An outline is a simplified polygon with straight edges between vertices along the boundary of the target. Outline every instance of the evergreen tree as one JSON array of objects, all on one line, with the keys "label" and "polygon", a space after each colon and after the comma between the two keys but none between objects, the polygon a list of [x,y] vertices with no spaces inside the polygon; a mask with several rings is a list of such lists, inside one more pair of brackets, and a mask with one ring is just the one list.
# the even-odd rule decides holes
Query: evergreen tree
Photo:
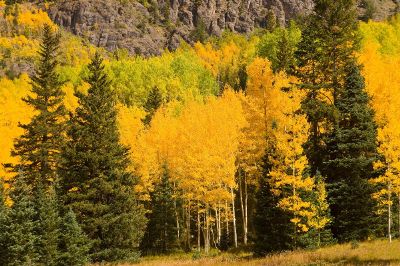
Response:
[{"label": "evergreen tree", "polygon": [[271,169],[270,158],[267,154],[264,159],[263,174],[260,179],[259,186],[256,196],[256,201],[254,223],[256,240],[255,238],[254,252],[258,255],[265,255],[272,252],[287,250],[292,249],[292,240],[293,226],[289,219],[291,219],[290,215],[279,207],[279,197],[273,193],[269,175]]},{"label": "evergreen tree", "polygon": [[89,241],[87,237],[83,232],[76,219],[76,217],[71,208],[64,217],[61,226],[61,233],[59,249],[60,249],[60,254],[57,265],[62,266],[68,266],[72,265],[77,266],[82,266],[86,265],[89,261],[89,252],[90,246]]},{"label": "evergreen tree", "polygon": [[362,77],[359,65],[354,61],[346,65],[346,73],[344,89],[337,97],[336,105],[339,115],[338,121],[327,143],[329,159],[325,163],[324,168],[327,175],[329,201],[333,217],[332,231],[339,241],[358,240],[363,240],[372,234],[375,226],[374,205],[372,198],[372,188],[368,181],[374,171],[373,164],[377,159],[377,147],[376,141],[377,133],[374,121],[374,114],[369,105],[369,97],[365,90],[364,78]]},{"label": "evergreen tree", "polygon": [[156,87],[154,87],[150,92],[146,102],[144,106],[144,108],[146,112],[147,113],[145,119],[144,117],[143,122],[145,125],[149,125],[154,115],[158,109],[162,104],[162,96],[158,88]]},{"label": "evergreen tree", "polygon": [[150,194],[151,198],[151,213],[149,216],[149,222],[142,242],[141,249],[146,252],[159,253],[166,253],[172,250],[176,243],[176,224],[173,195],[173,188],[169,180],[169,174],[167,166],[163,165],[163,171],[160,182],[155,185],[154,191]]},{"label": "evergreen tree", "polygon": [[104,261],[133,260],[139,256],[136,250],[141,240],[146,222],[142,206],[138,204],[134,191],[135,179],[127,169],[129,161],[128,156],[128,149],[119,143],[119,135],[117,124],[116,98],[110,87],[110,82],[105,72],[100,55],[96,54],[89,66],[89,76],[86,80],[90,86],[87,94],[77,93],[79,106],[69,122],[68,135],[69,141],[63,150],[62,155],[60,193],[65,206],[73,209],[83,230],[92,242],[91,256],[94,261]]},{"label": "evergreen tree", "polygon": [[64,138],[63,134],[64,126],[63,117],[66,112],[63,103],[64,93],[61,88],[61,83],[58,75],[55,70],[58,65],[56,57],[59,44],[59,35],[53,33],[50,25],[45,25],[43,33],[43,38],[39,53],[39,63],[35,71],[35,75],[31,76],[32,82],[31,95],[22,99],[36,111],[30,123],[19,126],[24,130],[24,134],[17,139],[14,147],[13,156],[19,156],[21,163],[13,166],[15,172],[21,171],[25,174],[26,182],[34,188],[39,184],[50,185],[56,178],[57,159]]},{"label": "evergreen tree", "polygon": [[293,44],[290,42],[289,37],[289,30],[283,30],[281,36],[280,35],[277,43],[276,62],[277,63],[273,64],[273,68],[274,72],[278,72],[283,71],[290,74],[295,64],[294,57],[295,48]]},{"label": "evergreen tree", "polygon": [[34,232],[34,225],[35,211],[31,187],[27,183],[27,178],[21,171],[20,174],[14,178],[9,195],[13,203],[9,213],[10,224],[7,231],[9,239],[8,253],[9,257],[8,265],[12,266],[31,265],[37,261],[37,255],[35,251],[34,244],[36,240],[36,236]]},{"label": "evergreen tree", "polygon": [[34,192],[35,214],[35,226],[34,230],[36,237],[35,246],[35,250],[38,255],[38,262],[44,265],[48,265],[49,266],[57,264],[58,252],[59,233],[60,219],[58,209],[57,201],[54,188],[52,186],[46,191],[43,185],[39,185]]},{"label": "evergreen tree", "polygon": [[359,46],[359,39],[357,35],[357,29],[358,23],[354,0],[316,0],[314,3],[314,12],[310,15],[302,32],[302,39],[295,53],[298,68],[296,74],[300,81],[300,88],[306,90],[307,94],[302,104],[302,110],[306,115],[311,126],[308,140],[304,147],[311,167],[311,175],[315,176],[318,170],[321,170],[325,158],[325,141],[326,135],[322,132],[329,132],[336,118],[336,114],[334,106],[339,91],[342,90],[345,75],[344,66],[354,55]]},{"label": "evergreen tree", "polygon": [[2,179],[0,179],[0,265],[6,265],[8,261],[9,251],[8,252],[9,239],[8,232],[9,234],[8,228],[10,224],[9,223],[9,211],[7,205],[6,207],[5,198],[6,198],[4,189],[4,185]]}]

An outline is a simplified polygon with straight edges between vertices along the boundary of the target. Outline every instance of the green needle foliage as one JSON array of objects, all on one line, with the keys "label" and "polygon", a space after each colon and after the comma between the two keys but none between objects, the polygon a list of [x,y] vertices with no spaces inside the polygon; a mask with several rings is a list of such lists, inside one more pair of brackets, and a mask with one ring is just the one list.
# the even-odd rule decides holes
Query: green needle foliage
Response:
[{"label": "green needle foliage", "polygon": [[35,249],[38,255],[38,263],[49,266],[53,265],[57,265],[58,251],[58,244],[60,235],[59,230],[61,220],[59,216],[57,200],[54,188],[52,186],[46,191],[43,186],[39,186],[34,192],[34,200],[36,213],[35,220],[35,229],[34,231],[36,236]]},{"label": "green needle foliage", "polygon": [[61,233],[60,244],[60,255],[58,259],[58,265],[63,266],[68,266],[72,265],[77,266],[82,266],[86,265],[89,261],[89,256],[90,244],[89,240],[82,230],[77,221],[74,212],[70,208],[63,219],[60,232]]},{"label": "green needle foliage", "polygon": [[63,102],[64,98],[64,93],[61,88],[61,83],[58,75],[56,69],[58,65],[57,56],[57,52],[59,45],[59,35],[53,32],[50,26],[46,25],[43,32],[43,37],[39,53],[39,63],[35,71],[35,75],[31,76],[32,94],[22,99],[36,111],[36,113],[29,124],[21,124],[20,127],[24,130],[24,134],[16,140],[13,153],[14,156],[19,156],[21,163],[13,166],[15,172],[22,171],[26,178],[26,182],[34,188],[40,184],[46,186],[52,183],[56,178],[56,172],[58,157],[64,137],[63,135],[64,127],[63,117],[65,116],[66,112]]},{"label": "green needle foliage", "polygon": [[104,71],[101,55],[96,54],[88,68],[90,73],[86,81],[91,85],[87,94],[77,93],[79,101],[79,106],[69,122],[68,135],[69,141],[62,152],[62,164],[60,172],[62,178],[60,184],[61,195],[63,202],[67,208],[71,207],[76,214],[78,222],[93,244],[91,249],[92,261],[107,261],[134,260],[138,258],[137,248],[143,235],[146,223],[142,206],[138,204],[136,196],[133,190],[136,180],[127,169],[129,161],[127,149],[119,143],[119,134],[117,126],[117,113],[115,96],[110,87],[111,83]]},{"label": "green needle foliage", "polygon": [[37,238],[34,231],[35,225],[34,219],[36,215],[34,205],[33,198],[30,187],[27,183],[26,176],[25,177],[22,172],[17,176],[15,177],[12,183],[12,188],[10,191],[9,195],[13,203],[9,213],[10,224],[7,230],[9,239],[8,238],[9,244],[8,249],[9,255],[8,266],[32,265],[37,261],[38,255],[36,254],[34,245]]},{"label": "green needle foliage", "polygon": [[9,243],[8,229],[10,224],[9,217],[9,210],[5,202],[6,194],[5,196],[4,185],[2,179],[0,179],[0,265],[5,265],[8,261],[9,257],[9,253],[8,249]]},{"label": "green needle foliage", "polygon": [[273,193],[269,178],[269,173],[271,166],[267,154],[264,159],[264,170],[259,182],[259,187],[256,196],[256,201],[254,222],[255,230],[255,240],[254,251],[256,255],[263,256],[269,253],[274,252],[289,250],[292,248],[293,226],[290,221],[291,217],[288,213],[281,209],[278,205],[280,198]]},{"label": "green needle foliage", "polygon": [[176,223],[172,185],[169,180],[169,174],[167,166],[165,164],[164,167],[160,182],[156,185],[154,190],[151,194],[151,204],[152,208],[151,213],[149,216],[149,220],[145,235],[140,248],[145,252],[150,253],[166,253],[172,251],[176,244]]},{"label": "green needle foliage", "polygon": [[354,60],[346,66],[346,73],[344,89],[339,95],[336,104],[339,115],[338,122],[329,138],[328,149],[329,160],[325,164],[325,170],[327,174],[328,192],[333,218],[332,231],[339,241],[364,240],[373,234],[375,224],[374,203],[372,196],[373,190],[368,181],[374,173],[373,164],[377,159],[376,126],[374,120],[374,114],[369,105],[369,97],[366,93],[364,79],[361,74],[360,67]]}]

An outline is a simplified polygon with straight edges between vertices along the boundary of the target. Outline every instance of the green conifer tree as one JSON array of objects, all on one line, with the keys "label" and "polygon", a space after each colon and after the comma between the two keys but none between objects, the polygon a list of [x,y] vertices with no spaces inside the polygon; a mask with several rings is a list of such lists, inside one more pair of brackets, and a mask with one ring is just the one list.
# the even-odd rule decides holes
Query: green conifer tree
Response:
[{"label": "green conifer tree", "polygon": [[27,178],[21,171],[20,174],[14,178],[9,195],[13,203],[9,213],[10,224],[7,231],[9,239],[8,253],[9,257],[8,265],[12,266],[31,265],[37,262],[37,255],[35,251],[34,244],[36,240],[36,236],[34,232],[34,224],[35,212],[32,192],[31,188],[27,183]]},{"label": "green conifer tree", "polygon": [[34,202],[36,214],[34,220],[35,221],[34,230],[36,236],[35,240],[35,251],[38,255],[38,263],[49,266],[57,265],[59,236],[60,238],[59,229],[61,220],[59,214],[57,200],[54,187],[51,187],[46,191],[43,185],[39,185],[34,192]]},{"label": "green conifer tree", "polygon": [[365,90],[364,79],[361,74],[360,67],[355,61],[347,63],[344,89],[338,96],[335,104],[339,114],[338,121],[327,142],[329,159],[325,163],[324,168],[327,176],[329,200],[333,217],[332,231],[339,241],[364,240],[373,234],[377,219],[374,215],[374,203],[372,196],[373,190],[368,181],[374,172],[373,163],[378,159],[376,138],[377,134],[373,111],[369,105],[369,97]]},{"label": "green conifer tree", "polygon": [[96,54],[89,66],[89,76],[86,80],[90,86],[87,94],[77,93],[79,101],[79,106],[69,122],[68,135],[69,141],[63,150],[60,171],[61,178],[60,185],[60,194],[65,206],[73,209],[83,230],[92,242],[91,255],[93,261],[104,261],[135,260],[138,256],[136,250],[142,238],[146,221],[143,208],[137,201],[134,191],[136,180],[127,169],[129,161],[128,156],[128,149],[119,143],[119,134],[117,126],[117,119],[116,98],[111,89],[100,55]]},{"label": "green conifer tree", "polygon": [[307,116],[310,126],[310,130],[309,139],[304,147],[311,167],[311,175],[314,177],[319,169],[321,171],[326,154],[324,141],[326,136],[323,132],[329,132],[337,116],[334,107],[337,96],[343,86],[345,73],[344,68],[345,64],[353,57],[355,52],[359,47],[358,26],[357,15],[354,0],[314,0],[314,11],[307,20],[302,33],[302,38],[295,53],[297,65],[296,75],[300,81],[299,87],[306,90],[307,94],[302,103],[302,110]]},{"label": "green conifer tree", "polygon": [[176,244],[176,224],[173,194],[173,188],[169,180],[169,174],[167,166],[164,164],[161,179],[157,185],[156,183],[154,191],[151,194],[151,211],[147,228],[141,246],[142,250],[147,253],[166,253],[171,251]]},{"label": "green conifer tree", "polygon": [[159,89],[155,86],[150,92],[146,102],[144,106],[144,108],[147,114],[143,120],[144,125],[149,125],[155,113],[162,104],[163,99]]},{"label": "green conifer tree", "polygon": [[48,24],[44,28],[42,42],[39,53],[39,64],[35,70],[35,74],[31,77],[32,83],[31,95],[22,99],[36,111],[34,116],[29,124],[21,124],[20,126],[24,131],[23,135],[16,140],[14,147],[13,155],[20,158],[21,163],[13,166],[14,172],[22,171],[25,176],[26,182],[34,188],[40,184],[46,187],[56,180],[57,159],[64,139],[63,133],[64,127],[63,116],[67,113],[63,104],[64,94],[61,88],[61,84],[59,76],[56,72],[57,63],[57,52],[59,44],[59,35],[54,33]]},{"label": "green conifer tree", "polygon": [[70,208],[64,217],[61,226],[61,232],[60,243],[59,247],[60,253],[57,265],[62,266],[68,266],[72,265],[77,266],[82,266],[86,265],[89,261],[89,256],[90,244],[89,240],[82,230],[77,221],[74,212]]},{"label": "green conifer tree", "polygon": [[256,196],[256,201],[254,222],[255,232],[255,240],[254,251],[256,255],[261,256],[274,252],[288,250],[292,249],[293,226],[289,219],[291,219],[290,214],[281,209],[278,205],[280,198],[273,193],[269,174],[271,167],[270,161],[270,156],[267,154],[264,159],[263,174],[260,179],[259,186]]},{"label": "green conifer tree", "polygon": [[10,224],[9,221],[9,209],[6,205],[5,200],[6,197],[4,189],[4,184],[2,179],[0,179],[0,265],[7,265],[9,257],[9,253],[8,249],[9,243],[9,237],[8,235],[9,231],[8,229]]}]

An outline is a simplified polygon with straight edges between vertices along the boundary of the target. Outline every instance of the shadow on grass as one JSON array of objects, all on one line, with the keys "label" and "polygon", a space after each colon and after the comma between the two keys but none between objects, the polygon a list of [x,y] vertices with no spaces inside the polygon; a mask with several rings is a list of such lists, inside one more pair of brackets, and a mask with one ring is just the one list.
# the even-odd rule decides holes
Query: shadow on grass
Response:
[{"label": "shadow on grass", "polygon": [[367,266],[377,266],[396,265],[400,265],[400,260],[389,260],[383,259],[365,260],[361,259],[357,256],[352,256],[354,257],[343,257],[332,259],[321,259],[320,261],[312,262],[314,263],[309,263],[308,266],[312,266],[331,265],[346,265]]}]

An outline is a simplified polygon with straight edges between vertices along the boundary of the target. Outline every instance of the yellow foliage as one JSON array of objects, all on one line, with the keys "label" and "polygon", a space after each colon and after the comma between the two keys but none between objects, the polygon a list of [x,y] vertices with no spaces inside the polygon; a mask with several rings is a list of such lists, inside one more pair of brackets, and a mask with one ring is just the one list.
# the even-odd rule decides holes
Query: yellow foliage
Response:
[{"label": "yellow foliage", "polygon": [[18,123],[28,123],[33,113],[30,107],[25,104],[20,98],[25,97],[28,95],[30,88],[30,80],[27,75],[22,75],[19,79],[12,81],[5,78],[0,79],[0,130],[1,134],[0,143],[0,177],[4,177],[7,179],[11,177],[5,170],[3,164],[10,163],[16,163],[16,158],[11,156],[11,151],[13,147],[13,140],[24,132],[22,129],[18,127]]}]

